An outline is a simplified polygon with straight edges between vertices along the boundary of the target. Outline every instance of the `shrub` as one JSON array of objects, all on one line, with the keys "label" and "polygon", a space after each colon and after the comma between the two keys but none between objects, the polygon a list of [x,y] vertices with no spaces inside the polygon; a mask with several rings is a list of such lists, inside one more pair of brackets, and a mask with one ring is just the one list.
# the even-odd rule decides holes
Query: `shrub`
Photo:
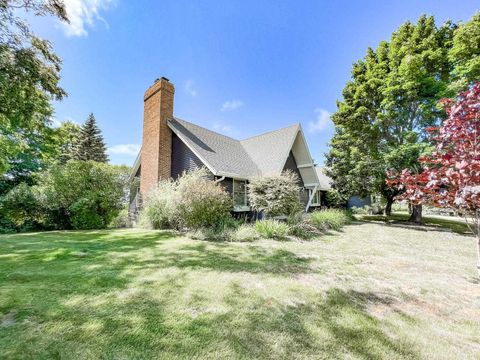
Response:
[{"label": "shrub", "polygon": [[267,220],[260,220],[255,223],[255,229],[258,234],[266,238],[282,239],[286,237],[288,233],[289,228],[287,224],[280,222],[276,220],[269,219]]},{"label": "shrub", "polygon": [[21,184],[14,188],[3,198],[1,211],[5,218],[15,223],[19,230],[24,230],[28,223],[35,228],[54,229],[82,229],[105,228],[125,205],[126,199],[125,185],[128,168],[116,166],[90,161],[70,161],[63,165],[58,164],[43,172],[38,174],[38,185],[29,187],[25,184]]},{"label": "shrub", "polygon": [[145,200],[143,211],[141,213],[139,222],[144,227],[156,229],[163,229],[178,228],[178,222],[178,193],[176,190],[176,183],[170,180],[160,181],[156,189],[152,190],[148,195]]},{"label": "shrub", "polygon": [[309,239],[320,235],[321,233],[311,222],[309,216],[308,216],[302,212],[298,212],[293,214],[288,217],[287,222],[289,229],[289,235],[297,237],[301,239]]},{"label": "shrub", "polygon": [[316,211],[310,214],[310,220],[312,224],[320,230],[327,230],[332,229],[337,231],[350,222],[350,218],[348,214],[344,211],[336,209],[328,209],[330,210]]},{"label": "shrub", "polygon": [[186,228],[191,230],[206,229],[212,232],[221,233],[235,225],[230,213],[232,206],[232,198],[225,192],[223,188],[208,178],[206,169],[202,169],[182,174],[176,181],[161,181],[157,189],[151,192],[146,199],[144,208],[141,214],[141,223],[146,223],[151,227],[159,229],[171,228],[180,229]]},{"label": "shrub", "polygon": [[131,227],[131,222],[129,217],[128,208],[123,208],[118,214],[110,223],[109,226],[111,228],[126,228]]},{"label": "shrub", "polygon": [[298,184],[298,179],[297,175],[290,171],[286,171],[282,175],[276,176],[261,177],[251,180],[248,186],[248,196],[249,202],[252,208],[258,211],[264,211],[267,215],[272,217],[291,214],[299,210],[301,207],[299,195],[300,188]]},{"label": "shrub", "polygon": [[89,198],[81,198],[76,202],[69,207],[69,211],[71,212],[71,224],[74,229],[98,229],[105,228],[107,224],[105,223],[106,219],[100,215],[98,206],[97,202],[93,199]]},{"label": "shrub", "polygon": [[232,208],[232,200],[230,196],[221,186],[206,178],[208,171],[204,168],[184,174],[177,180],[176,189],[178,196],[178,204],[177,213],[181,226],[191,229],[207,228],[220,232],[230,226],[232,218],[230,212]]},{"label": "shrub", "polygon": [[0,206],[1,212],[5,218],[3,222],[6,226],[4,227],[8,228],[7,224],[10,222],[17,230],[22,230],[33,229],[39,227],[42,220],[43,214],[40,203],[38,191],[25,183],[22,183],[12,189],[2,198]]},{"label": "shrub", "polygon": [[230,238],[231,241],[240,242],[247,242],[256,240],[259,237],[258,234],[253,226],[249,224],[242,224],[236,229],[231,233]]}]

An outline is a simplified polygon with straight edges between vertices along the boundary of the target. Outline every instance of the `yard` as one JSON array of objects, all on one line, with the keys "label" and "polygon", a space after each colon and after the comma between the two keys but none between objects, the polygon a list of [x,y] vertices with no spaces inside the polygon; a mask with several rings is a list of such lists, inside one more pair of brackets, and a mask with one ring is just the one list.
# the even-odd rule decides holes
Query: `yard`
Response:
[{"label": "yard", "polygon": [[220,358],[268,358],[272,359],[311,358],[412,358],[475,359],[480,355],[480,286],[475,278],[475,247],[474,238],[453,233],[396,228],[382,224],[358,223],[346,227],[343,232],[330,234],[313,241],[286,241],[262,240],[251,243],[221,243],[197,241],[167,232],[132,230],[35,233],[0,236],[0,358],[6,358]]}]

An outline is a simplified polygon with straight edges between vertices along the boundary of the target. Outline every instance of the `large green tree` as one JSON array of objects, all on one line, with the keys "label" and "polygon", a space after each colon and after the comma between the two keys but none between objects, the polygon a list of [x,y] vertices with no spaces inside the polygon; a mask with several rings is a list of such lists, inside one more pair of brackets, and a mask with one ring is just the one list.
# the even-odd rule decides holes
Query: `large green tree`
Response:
[{"label": "large green tree", "polygon": [[52,135],[51,120],[52,111],[51,100],[60,100],[67,94],[59,85],[61,59],[53,53],[50,43],[35,36],[30,30],[29,26],[16,15],[19,8],[37,15],[53,15],[64,21],[68,21],[63,3],[59,0],[0,0],[0,178],[0,190],[9,186],[9,182],[18,182],[23,181],[33,172],[42,168],[43,162],[52,148]]},{"label": "large green tree", "polygon": [[78,136],[74,151],[74,160],[86,161],[91,160],[99,162],[108,162],[108,157],[106,152],[106,148],[101,131],[96,122],[95,116],[91,113],[82,127]]},{"label": "large green tree", "polygon": [[337,103],[338,110],[332,117],[336,129],[327,158],[329,173],[334,181],[333,186],[346,195],[377,193],[381,193],[387,201],[386,211],[389,215],[397,190],[385,184],[386,170],[418,169],[418,156],[428,149],[425,131],[428,127],[439,123],[444,115],[437,107],[438,100],[449,94],[448,87],[452,66],[448,59],[448,54],[452,46],[455,26],[448,21],[438,28],[435,24],[433,17],[421,16],[415,25],[408,21],[393,33],[389,42],[381,42],[376,49],[369,48],[365,57],[353,64],[352,77],[343,90],[343,100]]},{"label": "large green tree", "polygon": [[448,57],[453,67],[452,74],[452,81],[448,88],[455,93],[465,90],[467,86],[479,81],[480,79],[480,13],[476,13],[471,20],[463,24],[460,24],[453,37],[453,45],[449,53]]}]

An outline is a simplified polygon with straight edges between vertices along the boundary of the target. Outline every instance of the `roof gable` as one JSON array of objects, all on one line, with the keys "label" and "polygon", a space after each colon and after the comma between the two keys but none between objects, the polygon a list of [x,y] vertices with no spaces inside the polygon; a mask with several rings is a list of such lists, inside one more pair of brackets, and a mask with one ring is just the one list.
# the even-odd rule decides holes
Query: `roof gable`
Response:
[{"label": "roof gable", "polygon": [[299,129],[299,125],[296,124],[291,126],[256,136],[240,141],[241,144],[246,152],[255,163],[260,171],[260,175],[273,175],[280,174],[282,171],[289,154],[294,141]]},{"label": "roof gable", "polygon": [[[282,172],[291,150],[297,158],[301,151],[303,159],[306,155],[311,163],[311,158],[299,124],[266,133],[240,141],[177,118],[172,118],[168,123],[173,132],[186,144],[214,175],[245,179],[249,179],[257,176],[268,175],[277,175]],[[315,171],[313,177],[309,176],[309,180],[314,179],[317,183]]]}]

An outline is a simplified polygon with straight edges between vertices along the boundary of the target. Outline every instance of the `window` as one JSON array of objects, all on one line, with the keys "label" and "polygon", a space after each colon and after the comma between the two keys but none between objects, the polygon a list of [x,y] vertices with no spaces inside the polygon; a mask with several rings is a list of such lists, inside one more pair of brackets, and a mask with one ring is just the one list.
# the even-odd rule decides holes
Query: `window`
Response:
[{"label": "window", "polygon": [[247,192],[246,181],[238,180],[233,179],[233,192],[234,206],[238,207],[241,206],[247,206]]},{"label": "window", "polygon": [[[315,204],[316,205],[321,203],[321,192],[318,190],[317,190],[314,195],[312,199],[312,200],[311,204]],[[312,191],[313,190],[310,190],[310,195]]]}]

